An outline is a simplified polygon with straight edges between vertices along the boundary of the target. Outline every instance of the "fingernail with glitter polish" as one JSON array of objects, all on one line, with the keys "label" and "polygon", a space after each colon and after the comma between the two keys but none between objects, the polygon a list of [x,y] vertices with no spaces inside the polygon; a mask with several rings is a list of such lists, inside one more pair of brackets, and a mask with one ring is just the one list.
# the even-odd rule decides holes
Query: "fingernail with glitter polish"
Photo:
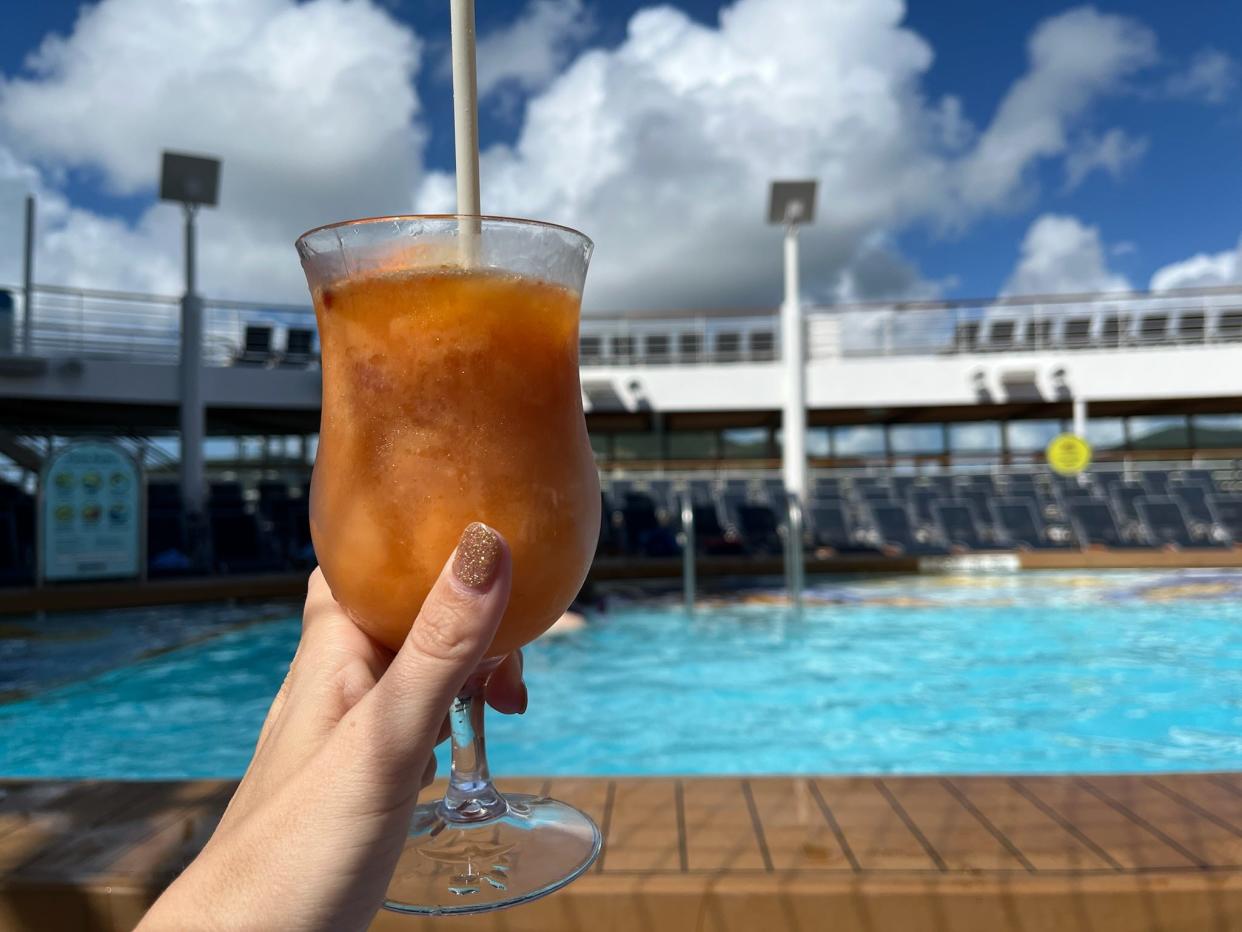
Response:
[{"label": "fingernail with glitter polish", "polygon": [[453,574],[461,584],[480,592],[487,592],[495,578],[501,555],[501,542],[498,534],[484,523],[474,522],[465,528],[458,543],[452,565]]}]

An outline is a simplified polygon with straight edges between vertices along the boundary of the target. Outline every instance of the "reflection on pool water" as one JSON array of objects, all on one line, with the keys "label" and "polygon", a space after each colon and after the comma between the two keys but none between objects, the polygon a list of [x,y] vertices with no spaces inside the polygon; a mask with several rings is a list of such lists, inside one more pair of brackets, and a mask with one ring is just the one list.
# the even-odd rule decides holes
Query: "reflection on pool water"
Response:
[{"label": "reflection on pool water", "polygon": [[[925,773],[1058,772],[1242,769],[1242,573],[1179,571],[852,579],[819,584],[800,619],[763,594],[709,601],[688,618],[675,602],[615,602],[581,631],[536,643],[526,651],[531,708],[524,717],[488,717],[492,764],[499,774]],[[0,705],[0,776],[193,777],[240,775],[263,717],[293,653],[299,628],[293,616],[238,629],[236,608],[222,611],[231,629],[215,637]],[[53,639],[4,641],[4,668],[15,672],[36,652],[44,675],[63,618],[24,621]],[[100,638],[117,640],[118,613],[99,613],[93,621]],[[70,642],[66,664],[83,651],[82,635]],[[190,611],[187,623],[201,636],[202,619]]]}]

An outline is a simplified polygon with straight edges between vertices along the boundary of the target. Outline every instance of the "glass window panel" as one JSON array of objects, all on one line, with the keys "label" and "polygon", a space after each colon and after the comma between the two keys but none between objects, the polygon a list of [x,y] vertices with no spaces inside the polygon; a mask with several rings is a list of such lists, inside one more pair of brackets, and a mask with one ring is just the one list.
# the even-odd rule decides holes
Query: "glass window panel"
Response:
[{"label": "glass window panel", "polygon": [[1001,428],[998,422],[977,422],[979,423],[950,424],[950,448],[953,453],[988,453],[999,452],[1001,448]]},{"label": "glass window panel", "polygon": [[1087,422],[1087,439],[1093,448],[1100,450],[1112,450],[1125,449],[1125,437],[1124,424],[1122,418],[1090,418]]},{"label": "glass window panel", "polygon": [[1042,452],[1054,438],[1063,431],[1059,420],[1051,419],[1049,420],[1035,420],[1011,421],[1007,423],[1008,448],[1014,452]]},{"label": "glass window panel", "polygon": [[[805,441],[807,456],[826,457],[830,455],[830,429],[826,427],[808,427],[806,433]],[[783,443],[783,429],[778,427],[773,432],[775,448],[779,453]]]},{"label": "glass window panel", "polygon": [[829,429],[825,427],[813,427],[807,429],[806,442],[807,455],[819,457],[826,457],[830,455],[830,438]]},{"label": "glass window panel", "polygon": [[1242,448],[1242,414],[1207,414],[1209,415],[1193,415],[1194,439],[1196,447],[1207,448]]},{"label": "glass window panel", "polygon": [[236,454],[237,446],[236,442],[233,438],[211,437],[204,440],[204,456],[206,460],[214,462],[232,460]]},{"label": "glass window panel", "polygon": [[721,431],[724,456],[728,458],[764,458],[769,455],[768,444],[768,432],[766,428],[734,428]]},{"label": "glass window panel", "polygon": [[885,450],[883,426],[878,425],[852,425],[833,428],[834,436],[835,456],[840,457],[884,456]]},{"label": "glass window panel", "polygon": [[613,436],[613,455],[616,460],[656,460],[662,458],[660,436],[654,433],[618,433]]},{"label": "glass window panel", "polygon": [[1183,449],[1188,446],[1188,434],[1185,416],[1176,415],[1150,416],[1131,417],[1129,421],[1131,446],[1135,449],[1151,449],[1168,450]]},{"label": "glass window panel", "polygon": [[603,433],[591,433],[590,438],[593,453],[597,459],[607,459],[610,457],[611,435]]},{"label": "glass window panel", "polygon": [[944,452],[944,440],[941,424],[898,424],[890,427],[890,441],[891,449],[894,454],[935,454]]},{"label": "glass window panel", "polygon": [[718,438],[715,431],[677,431],[667,434],[668,454],[670,459],[716,459],[719,454]]}]

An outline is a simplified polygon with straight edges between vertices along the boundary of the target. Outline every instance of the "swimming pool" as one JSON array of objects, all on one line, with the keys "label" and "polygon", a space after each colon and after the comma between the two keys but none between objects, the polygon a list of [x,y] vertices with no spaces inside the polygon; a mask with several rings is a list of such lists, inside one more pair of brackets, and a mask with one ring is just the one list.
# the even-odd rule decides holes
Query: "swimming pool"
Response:
[{"label": "swimming pool", "polygon": [[[1165,573],[1047,573],[854,579],[818,585],[799,619],[761,593],[710,601],[688,618],[674,601],[617,602],[581,631],[536,643],[526,652],[531,708],[524,717],[488,717],[493,768],[498,774],[1039,773],[1242,769],[1242,573],[1180,571]],[[117,777],[209,777],[241,774],[263,716],[295,648],[299,625],[293,616],[237,628],[244,612],[229,608],[223,634],[0,704],[0,776]],[[11,623],[4,653],[10,671],[41,642],[41,670],[50,664],[46,638],[13,639]],[[100,613],[93,624],[115,641],[119,615]],[[54,633],[65,619],[22,622]]]}]

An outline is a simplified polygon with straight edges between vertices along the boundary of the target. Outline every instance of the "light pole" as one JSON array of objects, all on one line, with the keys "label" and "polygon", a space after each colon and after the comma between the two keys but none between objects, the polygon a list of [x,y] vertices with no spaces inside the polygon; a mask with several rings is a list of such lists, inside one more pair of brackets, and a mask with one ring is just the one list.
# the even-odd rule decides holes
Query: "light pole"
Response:
[{"label": "light pole", "polygon": [[35,226],[36,204],[35,196],[31,194],[25,198],[25,217],[23,263],[23,321],[21,349],[23,355],[30,356],[33,350],[33,271],[35,244]]},{"label": "light pole", "polygon": [[202,359],[203,325],[202,304],[196,290],[195,217],[199,207],[217,204],[220,164],[218,159],[167,152],[163,152],[160,199],[182,203],[185,220],[185,292],[181,302],[180,364],[179,382],[180,482],[184,507],[192,516],[201,513],[204,500],[204,466],[205,408],[202,395]]},{"label": "light pole", "polygon": [[801,181],[776,181],[771,184],[768,220],[770,224],[784,226],[784,297],[781,310],[782,356],[784,371],[782,469],[786,492],[797,496],[799,502],[806,501],[806,421],[804,332],[799,291],[798,233],[801,227],[814,221],[817,181]]},{"label": "light pole", "polygon": [[1067,400],[1071,401],[1072,433],[1081,439],[1086,440],[1087,422],[1087,399],[1081,392],[1070,385],[1067,370],[1061,366],[1052,371],[1051,377],[1056,399],[1062,401]]}]

